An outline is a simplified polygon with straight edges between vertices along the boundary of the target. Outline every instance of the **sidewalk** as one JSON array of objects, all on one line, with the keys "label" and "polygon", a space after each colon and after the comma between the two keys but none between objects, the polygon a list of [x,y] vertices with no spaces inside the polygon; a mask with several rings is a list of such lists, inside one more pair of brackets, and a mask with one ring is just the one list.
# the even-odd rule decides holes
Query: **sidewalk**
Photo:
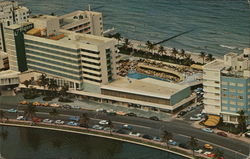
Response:
[{"label": "sidewalk", "polygon": [[[231,133],[225,132],[228,136],[228,138],[230,138],[238,140],[249,143],[250,145],[250,139],[242,136],[233,134]],[[205,128],[206,127],[199,124],[200,121],[198,121],[194,122],[191,126],[192,126],[199,129]],[[219,130],[215,128],[214,130],[213,128],[214,132],[214,133],[221,132],[223,131],[221,130]]]}]

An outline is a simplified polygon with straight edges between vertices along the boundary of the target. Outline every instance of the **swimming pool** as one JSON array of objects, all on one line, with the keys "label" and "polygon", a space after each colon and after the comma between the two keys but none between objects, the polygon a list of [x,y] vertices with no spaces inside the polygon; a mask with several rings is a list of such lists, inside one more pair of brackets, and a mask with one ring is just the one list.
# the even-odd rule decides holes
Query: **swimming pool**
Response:
[{"label": "swimming pool", "polygon": [[128,71],[128,75],[127,75],[129,78],[138,79],[151,78],[159,80],[171,82],[169,80],[158,77],[153,76],[141,73],[139,73],[135,71]]}]

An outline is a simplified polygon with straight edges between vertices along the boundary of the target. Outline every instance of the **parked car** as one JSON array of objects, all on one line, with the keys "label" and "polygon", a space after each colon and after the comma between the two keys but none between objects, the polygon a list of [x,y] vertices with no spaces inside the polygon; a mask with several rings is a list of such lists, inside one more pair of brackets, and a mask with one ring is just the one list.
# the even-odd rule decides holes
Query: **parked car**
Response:
[{"label": "parked car", "polygon": [[72,108],[71,105],[62,105],[62,108],[67,109],[71,109]]},{"label": "parked car", "polygon": [[80,117],[78,116],[71,116],[70,115],[69,120],[77,121],[77,123],[80,119]]},{"label": "parked car", "polygon": [[202,130],[206,132],[212,133],[213,131],[213,129],[209,128],[203,128]]},{"label": "parked car", "polygon": [[129,135],[137,137],[140,137],[142,135],[140,133],[132,132],[130,132]]},{"label": "parked car", "polygon": [[163,140],[159,137],[153,137],[153,140],[159,142],[161,142]]},{"label": "parked car", "polygon": [[96,109],[96,112],[107,112],[105,109],[101,108],[100,109]]},{"label": "parked car", "polygon": [[148,139],[151,140],[153,139],[153,137],[149,135],[145,134],[141,136],[143,137],[142,138]]},{"label": "parked car", "polygon": [[32,105],[35,106],[40,106],[42,104],[38,102],[33,102]]},{"label": "parked car", "polygon": [[153,116],[149,118],[150,120],[159,121],[159,118],[155,116]]},{"label": "parked car", "polygon": [[71,121],[67,123],[67,125],[72,126],[78,126],[78,123],[73,121]]},{"label": "parked car", "polygon": [[212,153],[211,154],[207,154],[206,156],[212,158],[216,155]]},{"label": "parked car", "polygon": [[189,120],[193,121],[197,121],[201,120],[201,117],[194,116],[189,118],[191,119]]},{"label": "parked car", "polygon": [[110,123],[106,120],[102,120],[98,122],[100,123],[98,124],[103,125],[108,125]]},{"label": "parked car", "polygon": [[110,131],[112,129],[110,127],[106,127],[102,130],[106,131]]},{"label": "parked car", "polygon": [[43,103],[41,103],[41,107],[42,106],[48,107],[49,105],[49,103],[47,102]]},{"label": "parked car", "polygon": [[104,127],[99,125],[95,125],[91,128],[98,130],[102,130],[103,128]]},{"label": "parked car", "polygon": [[183,116],[188,112],[184,111],[180,111],[182,112],[179,112],[177,116],[178,118]]},{"label": "parked car", "polygon": [[15,119],[20,120],[25,120],[24,116],[19,116]]},{"label": "parked car", "polygon": [[107,114],[110,115],[116,115],[116,111],[115,111],[112,109],[108,110],[107,109]]},{"label": "parked car", "polygon": [[80,106],[71,106],[72,109],[80,109]]},{"label": "parked car", "polygon": [[25,101],[21,101],[20,104],[25,105],[29,104],[29,102],[28,102],[24,100]]},{"label": "parked car", "polygon": [[123,134],[129,134],[129,131],[122,129],[120,129],[116,131],[116,133]]},{"label": "parked car", "polygon": [[7,112],[11,113],[15,113],[19,112],[15,109],[13,108],[8,110],[7,111]]},{"label": "parked car", "polygon": [[249,131],[245,133],[244,136],[250,138],[250,131]]},{"label": "parked car", "polygon": [[134,128],[131,126],[126,124],[122,126],[123,129],[132,130]]},{"label": "parked car", "polygon": [[207,151],[206,150],[203,154],[207,156],[208,155],[213,153],[208,151]]},{"label": "parked car", "polygon": [[175,146],[177,146],[177,142],[173,140],[169,140],[168,143],[169,144]]},{"label": "parked car", "polygon": [[52,123],[54,121],[49,119],[45,119],[43,120],[42,121],[42,122],[47,123]]},{"label": "parked car", "polygon": [[126,116],[132,116],[136,117],[137,115],[135,113],[129,112],[131,113],[127,113]]},{"label": "parked car", "polygon": [[223,132],[217,132],[217,135],[224,136],[222,137],[227,137],[227,134]]},{"label": "parked car", "polygon": [[204,151],[201,149],[198,149],[194,150],[195,152],[200,154]]},{"label": "parked car", "polygon": [[60,105],[56,103],[52,103],[54,104],[50,104],[49,106],[54,107],[60,107]]},{"label": "parked car", "polygon": [[41,122],[41,119],[36,117],[34,117],[33,116],[32,121],[36,123]]},{"label": "parked car", "polygon": [[59,124],[60,125],[64,124],[64,121],[60,120],[56,120],[55,123],[55,124]]},{"label": "parked car", "polygon": [[126,113],[121,111],[116,112],[117,115],[121,115],[122,116],[126,115]]},{"label": "parked car", "polygon": [[178,146],[185,149],[188,149],[188,146],[184,143],[180,143]]},{"label": "parked car", "polygon": [[204,146],[204,148],[209,150],[213,150],[213,146],[209,144],[204,144],[203,148]]}]

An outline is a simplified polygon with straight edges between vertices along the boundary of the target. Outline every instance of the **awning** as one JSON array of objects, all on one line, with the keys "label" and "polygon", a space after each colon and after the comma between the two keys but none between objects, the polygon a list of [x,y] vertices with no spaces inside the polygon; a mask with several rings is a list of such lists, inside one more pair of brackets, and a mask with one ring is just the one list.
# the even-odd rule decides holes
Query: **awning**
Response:
[{"label": "awning", "polygon": [[208,115],[208,119],[204,122],[204,125],[211,127],[217,126],[220,120],[220,116],[212,115]]},{"label": "awning", "polygon": [[190,67],[194,69],[201,70],[203,70],[203,66],[201,65],[196,64],[192,64]]}]

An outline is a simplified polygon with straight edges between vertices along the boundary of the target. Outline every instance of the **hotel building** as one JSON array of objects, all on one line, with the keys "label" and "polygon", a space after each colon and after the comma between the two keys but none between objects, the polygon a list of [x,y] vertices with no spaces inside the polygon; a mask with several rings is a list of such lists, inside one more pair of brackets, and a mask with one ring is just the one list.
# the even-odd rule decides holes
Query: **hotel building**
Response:
[{"label": "hotel building", "polygon": [[19,24],[27,21],[29,17],[30,11],[28,8],[21,6],[19,6],[17,2],[11,1],[4,1],[0,2],[0,50],[5,51],[6,51],[5,45],[4,32],[4,28],[5,26],[9,26],[15,24]]},{"label": "hotel building", "polygon": [[239,116],[238,111],[243,110],[249,119],[250,113],[250,48],[245,49],[243,54],[239,55],[235,53],[229,53],[225,55],[223,60],[218,59],[207,64],[203,67],[204,73],[203,77],[204,93],[204,101],[205,113],[210,114],[219,115],[223,117],[224,122],[232,123],[237,124],[237,116]]},{"label": "hotel building", "polygon": [[[17,71],[34,70],[43,72],[58,79],[58,85],[62,84],[59,79],[69,82],[70,88],[87,91],[90,89],[91,91],[100,92],[100,87],[102,84],[106,84],[116,79],[116,47],[115,49],[116,40],[93,35],[77,33],[70,31],[60,29],[59,18],[52,16],[43,15],[35,18],[31,18],[29,23],[20,25],[14,25],[6,27],[7,51],[10,56],[10,69]],[[21,49],[25,48],[25,50]]]}]

